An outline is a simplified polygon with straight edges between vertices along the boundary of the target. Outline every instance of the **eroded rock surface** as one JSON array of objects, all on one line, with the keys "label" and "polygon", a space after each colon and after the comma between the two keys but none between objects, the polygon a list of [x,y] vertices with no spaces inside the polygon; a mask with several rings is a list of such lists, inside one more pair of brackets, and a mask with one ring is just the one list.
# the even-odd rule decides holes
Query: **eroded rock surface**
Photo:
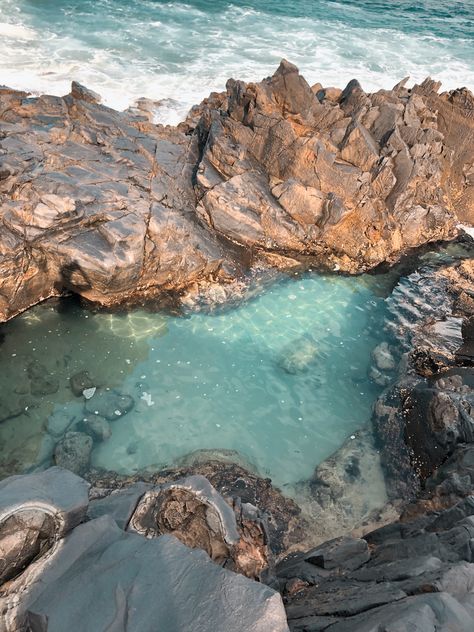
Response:
[{"label": "eroded rock surface", "polygon": [[355,273],[397,258],[405,250],[430,241],[453,238],[457,222],[473,223],[473,95],[465,89],[438,94],[439,84],[429,80],[408,90],[402,82],[393,89],[367,95],[355,80],[341,92],[323,88],[314,92],[294,66],[284,60],[274,75],[258,84],[229,80],[226,93],[213,95],[191,111],[187,120],[176,128],[157,126],[140,114],[116,112],[99,104],[97,96],[76,83],[66,97],[43,96],[36,98],[3,87],[0,91],[0,279],[0,320],[6,320],[42,299],[69,290],[104,305],[142,301],[171,295],[205,295],[212,301],[226,299],[215,288],[261,266],[287,268],[302,262]]},{"label": "eroded rock surface", "polygon": [[38,474],[15,476],[0,482],[0,586],[20,573],[28,564],[48,551],[59,538],[63,536],[83,520],[86,514],[88,502],[88,484],[69,471],[57,467]]},{"label": "eroded rock surface", "polygon": [[474,497],[470,496],[453,507],[443,511],[419,516],[415,519],[393,523],[366,535],[363,539],[339,538],[308,552],[295,554],[282,561],[277,567],[280,588],[285,596],[286,608],[291,630],[302,632],[320,630],[365,632],[369,630],[389,630],[434,632],[438,630],[454,630],[465,632],[471,631],[474,620],[474,561],[470,543],[473,532]]},{"label": "eroded rock surface", "polygon": [[[390,298],[393,313],[397,315],[388,324],[400,348],[406,352],[401,359],[400,375],[393,385],[386,390],[376,403],[373,420],[375,432],[381,448],[382,462],[386,472],[389,493],[392,498],[408,498],[416,496],[429,478],[463,445],[474,442],[474,372],[469,359],[469,327],[465,325],[472,317],[472,280],[474,276],[474,259],[467,259],[454,264],[435,269],[429,266],[403,279]],[[415,288],[420,288],[417,295]]]},{"label": "eroded rock surface", "polygon": [[[251,539],[255,538],[268,546],[274,556],[278,556],[304,540],[308,525],[297,503],[272,486],[270,479],[265,479],[232,461],[212,459],[204,450],[203,458],[197,458],[179,467],[166,469],[156,473],[141,472],[133,476],[125,476],[112,472],[92,469],[86,475],[93,487],[94,493],[99,498],[106,496],[115,490],[127,490],[132,485],[142,482],[155,486],[167,485],[182,478],[198,476],[205,477],[219,493],[232,504],[241,534],[247,534]],[[252,507],[258,510],[252,518]],[[256,529],[255,521],[262,526]],[[232,458],[237,458],[233,453]]]},{"label": "eroded rock surface", "polygon": [[[158,486],[141,482],[88,502],[88,483],[66,470],[52,468],[42,473],[6,479],[0,487],[0,632],[15,632],[19,630],[59,631],[71,625],[78,630],[133,630],[160,629],[179,632],[190,629],[204,632],[217,630],[267,632],[286,632],[288,628],[280,595],[269,587],[248,577],[257,578],[268,565],[268,543],[259,531],[261,523],[256,507],[253,514],[248,507],[238,527],[235,511],[201,475]],[[254,523],[255,531],[250,531],[249,524]]]}]

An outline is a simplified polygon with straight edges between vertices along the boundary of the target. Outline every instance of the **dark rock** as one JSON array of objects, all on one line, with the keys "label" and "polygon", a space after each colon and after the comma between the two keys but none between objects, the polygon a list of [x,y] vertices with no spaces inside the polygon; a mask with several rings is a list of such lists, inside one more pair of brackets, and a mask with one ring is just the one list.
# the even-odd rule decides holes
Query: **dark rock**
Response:
[{"label": "dark rock", "polygon": [[427,554],[426,556],[414,557],[388,562],[374,566],[370,566],[364,567],[351,573],[351,577],[358,580],[371,582],[390,581],[399,581],[423,575],[441,567],[442,563],[440,559]]},{"label": "dark rock", "polygon": [[33,361],[29,363],[27,370],[27,374],[30,381],[31,394],[40,397],[57,392],[59,388],[59,382],[58,378],[51,374],[49,374],[45,366],[41,365],[38,361]]},{"label": "dark rock", "polygon": [[67,432],[55,447],[54,458],[56,464],[77,474],[83,474],[89,467],[93,442],[90,436],[81,432]]},{"label": "dark rock", "polygon": [[109,422],[104,418],[99,415],[91,414],[82,418],[81,425],[82,428],[86,433],[91,435],[94,440],[99,441],[107,440],[111,436],[112,432]]},{"label": "dark rock", "polygon": [[309,587],[302,595],[298,594],[286,608],[288,619],[292,620],[311,615],[349,617],[383,604],[387,604],[403,599],[407,595],[393,584],[387,582],[371,583],[358,582],[354,580],[333,578],[325,580],[316,586]]},{"label": "dark rock", "polygon": [[340,537],[325,543],[308,552],[305,557],[306,561],[327,570],[332,570],[336,568],[343,570],[353,570],[359,567],[371,558],[366,540],[344,537]]},{"label": "dark rock", "polygon": [[316,615],[295,619],[290,621],[290,628],[291,632],[322,632],[341,619],[333,617],[324,617]]},{"label": "dark rock", "polygon": [[311,585],[318,583],[322,579],[329,576],[329,572],[306,561],[306,553],[302,552],[295,553],[292,553],[276,564],[276,574],[279,579],[287,580],[298,578]]},{"label": "dark rock", "polygon": [[90,376],[88,372],[84,370],[77,373],[72,376],[69,381],[71,389],[74,395],[78,397],[82,395],[84,390],[91,388],[98,385],[94,381]]},{"label": "dark rock", "polygon": [[386,606],[376,608],[334,624],[331,628],[331,632],[366,632],[373,630],[388,632],[395,630],[402,632],[409,632],[416,630],[422,632],[436,632],[440,630],[454,630],[458,632],[468,632],[472,630],[473,619],[467,610],[451,595],[444,593],[437,593],[410,597]]},{"label": "dark rock", "polygon": [[101,98],[98,94],[79,83],[74,80],[71,85],[71,95],[73,98],[94,104],[98,104],[101,102]]},{"label": "dark rock", "polygon": [[111,390],[97,391],[92,398],[86,401],[85,406],[85,410],[92,415],[98,415],[110,421],[113,421],[126,414],[134,407],[134,400],[130,395]]}]

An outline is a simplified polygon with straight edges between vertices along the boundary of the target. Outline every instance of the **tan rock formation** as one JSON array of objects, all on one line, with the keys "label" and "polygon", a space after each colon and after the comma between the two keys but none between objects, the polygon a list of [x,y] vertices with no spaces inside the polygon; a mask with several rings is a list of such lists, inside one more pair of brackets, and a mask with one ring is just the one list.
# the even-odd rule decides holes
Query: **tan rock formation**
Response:
[{"label": "tan rock formation", "polygon": [[69,96],[32,98],[24,93],[0,88],[0,322],[45,298],[71,290],[92,301],[107,305],[180,295],[187,290],[197,293],[244,276],[253,266],[286,267],[299,262],[356,273],[395,259],[405,250],[431,241],[454,238],[457,222],[474,223],[474,96],[465,89],[438,94],[439,84],[429,80],[408,90],[401,81],[393,90],[366,94],[355,80],[340,93],[334,88],[313,91],[295,67],[284,60],[273,76],[255,85],[229,79],[226,93],[211,95],[176,128],[153,125],[146,116],[116,112],[98,103],[98,96],[75,82]]}]

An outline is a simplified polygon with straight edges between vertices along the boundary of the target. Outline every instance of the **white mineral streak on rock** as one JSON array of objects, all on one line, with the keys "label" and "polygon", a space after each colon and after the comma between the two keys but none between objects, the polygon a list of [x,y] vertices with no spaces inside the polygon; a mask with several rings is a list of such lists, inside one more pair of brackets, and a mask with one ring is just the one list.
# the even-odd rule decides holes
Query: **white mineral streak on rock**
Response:
[{"label": "white mineral streak on rock", "polygon": [[472,226],[464,224],[459,224],[456,226],[474,240],[474,226]]}]

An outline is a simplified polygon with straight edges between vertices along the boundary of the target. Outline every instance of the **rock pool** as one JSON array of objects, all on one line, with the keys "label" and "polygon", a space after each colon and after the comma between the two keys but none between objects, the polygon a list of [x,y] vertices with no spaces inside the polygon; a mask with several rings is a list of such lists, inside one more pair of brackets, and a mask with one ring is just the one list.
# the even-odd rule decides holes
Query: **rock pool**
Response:
[{"label": "rock pool", "polygon": [[[2,404],[0,431],[2,475],[28,470],[46,462],[61,434],[81,423],[85,403],[93,416],[101,391],[114,390],[132,396],[136,404],[128,414],[112,411],[111,437],[93,445],[92,465],[128,474],[144,468],[169,465],[192,451],[203,449],[236,450],[262,474],[281,486],[311,477],[315,466],[337,449],[345,439],[369,419],[372,405],[381,388],[368,379],[372,350],[383,338],[384,301],[377,289],[381,281],[376,277],[350,278],[307,274],[280,281],[244,304],[214,315],[198,313],[182,318],[136,310],[126,314],[93,313],[82,309],[73,301],[41,304],[1,328],[0,355],[0,397]],[[72,393],[69,379],[85,369],[98,389],[88,402]]]}]

